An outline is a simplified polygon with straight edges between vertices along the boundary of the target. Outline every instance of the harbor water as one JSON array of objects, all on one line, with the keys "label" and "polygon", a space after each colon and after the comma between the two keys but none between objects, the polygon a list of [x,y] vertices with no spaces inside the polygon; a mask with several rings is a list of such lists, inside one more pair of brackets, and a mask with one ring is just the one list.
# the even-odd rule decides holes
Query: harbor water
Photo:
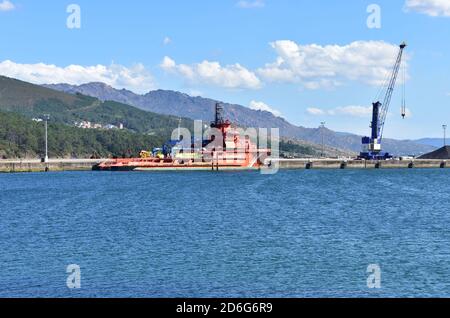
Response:
[{"label": "harbor water", "polygon": [[[450,170],[441,169],[419,170],[394,169],[384,170],[284,170],[274,175],[262,175],[257,172],[190,172],[144,173],[76,172],[9,174],[0,174],[0,297],[413,297],[450,297]],[[67,286],[67,267],[75,263],[80,269],[80,288],[72,289]],[[378,288],[369,288],[367,268],[375,264],[381,271]]]}]

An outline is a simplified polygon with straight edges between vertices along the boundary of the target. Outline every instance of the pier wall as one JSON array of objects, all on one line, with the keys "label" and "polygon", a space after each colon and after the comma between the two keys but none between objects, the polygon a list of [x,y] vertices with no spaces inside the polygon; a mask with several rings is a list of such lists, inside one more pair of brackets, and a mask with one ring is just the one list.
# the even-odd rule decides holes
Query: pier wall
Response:
[{"label": "pier wall", "polygon": [[446,162],[445,160],[423,160],[419,159],[399,161],[400,160],[374,161],[352,160],[324,159],[281,159],[277,160],[273,160],[272,163],[278,161],[281,169],[397,169],[401,168],[405,169],[422,168],[450,168],[450,162]]},{"label": "pier wall", "polygon": [[47,163],[43,163],[38,160],[0,160],[0,173],[15,172],[34,172],[57,171],[76,171],[91,170],[93,165],[97,164],[106,160],[107,159],[54,159],[56,160],[51,160]]},{"label": "pier wall", "polygon": [[[280,169],[401,169],[446,168],[450,168],[450,161],[440,160],[420,160],[420,159],[400,161],[396,160],[379,161],[344,160],[334,159],[272,159],[272,163],[278,161],[280,165]],[[86,171],[91,170],[93,165],[103,162],[108,159],[57,159],[51,160],[47,163],[43,163],[38,160],[0,160],[0,173],[17,172],[34,172],[57,171]]]}]

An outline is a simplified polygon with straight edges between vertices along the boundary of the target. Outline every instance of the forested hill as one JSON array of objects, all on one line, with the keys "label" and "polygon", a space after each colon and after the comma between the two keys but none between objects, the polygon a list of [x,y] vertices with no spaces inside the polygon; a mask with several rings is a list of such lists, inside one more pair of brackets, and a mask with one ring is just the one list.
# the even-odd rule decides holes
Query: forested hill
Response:
[{"label": "forested hill", "polygon": [[[66,158],[84,158],[99,157],[106,158],[116,156],[123,156],[138,155],[141,150],[148,149],[161,145],[164,141],[163,136],[152,136],[134,133],[129,131],[111,130],[81,129],[58,123],[49,123],[49,153],[51,157]],[[10,112],[4,112],[0,111],[0,159],[15,158],[34,158],[43,157],[45,148],[44,141],[45,128],[43,122],[35,122],[21,115]]]},{"label": "forested hill", "polygon": [[[44,137],[44,126],[42,122],[36,122],[31,120],[42,118],[45,113],[50,115],[49,153],[53,157],[84,157],[99,156],[103,157],[120,156],[132,154],[136,156],[142,150],[148,150],[160,145],[170,137],[173,131],[179,124],[179,117],[156,114],[114,101],[101,101],[96,98],[78,94],[68,94],[10,78],[0,76],[0,158],[30,158],[42,156]],[[85,129],[75,128],[75,124],[84,121],[103,126],[109,125],[116,126],[123,125],[124,130],[112,129]],[[191,129],[193,121],[189,119],[182,119],[181,125]]]},{"label": "forested hill", "polygon": [[[179,123],[179,117],[158,114],[139,109],[122,103],[111,101],[101,101],[96,98],[87,96],[80,94],[69,94],[57,91],[51,89],[6,77],[0,76],[0,111],[6,111],[18,113],[30,118],[39,118],[48,113],[53,123],[63,123],[74,127],[75,122],[87,121],[98,124],[107,125],[113,125],[117,126],[122,124],[126,130],[151,135],[161,135],[168,138]],[[191,128],[193,124],[192,120],[183,118],[181,123],[183,127]]]}]

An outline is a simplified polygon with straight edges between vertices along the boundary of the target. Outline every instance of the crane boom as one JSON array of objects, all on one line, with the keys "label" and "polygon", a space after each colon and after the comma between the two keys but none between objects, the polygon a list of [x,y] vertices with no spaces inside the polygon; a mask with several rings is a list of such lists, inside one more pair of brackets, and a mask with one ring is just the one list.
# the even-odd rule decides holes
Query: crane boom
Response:
[{"label": "crane boom", "polygon": [[385,96],[380,115],[380,128],[379,137],[380,141],[382,140],[385,121],[389,108],[394,90],[397,79],[401,64],[403,55],[403,52],[407,45],[403,42],[400,46],[400,50],[395,64],[393,70],[390,80],[386,95]]},{"label": "crane boom", "polygon": [[384,126],[395,87],[402,61],[403,53],[407,45],[404,41],[400,46],[399,52],[391,74],[390,74],[383,102],[378,101],[372,104],[373,106],[371,128],[372,128],[371,137],[365,137],[362,139],[363,147],[364,148],[360,155],[361,159],[373,160],[376,159],[387,159],[392,157],[387,153],[382,153],[381,148],[381,143],[383,136]]}]

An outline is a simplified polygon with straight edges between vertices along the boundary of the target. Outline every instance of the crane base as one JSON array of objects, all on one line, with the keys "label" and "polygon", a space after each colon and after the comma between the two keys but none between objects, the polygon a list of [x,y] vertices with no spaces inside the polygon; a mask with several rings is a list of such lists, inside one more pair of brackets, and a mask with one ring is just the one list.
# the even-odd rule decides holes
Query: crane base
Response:
[{"label": "crane base", "polygon": [[359,160],[389,160],[393,158],[393,156],[388,153],[382,152],[375,153],[373,152],[361,152],[359,156],[358,157]]}]

